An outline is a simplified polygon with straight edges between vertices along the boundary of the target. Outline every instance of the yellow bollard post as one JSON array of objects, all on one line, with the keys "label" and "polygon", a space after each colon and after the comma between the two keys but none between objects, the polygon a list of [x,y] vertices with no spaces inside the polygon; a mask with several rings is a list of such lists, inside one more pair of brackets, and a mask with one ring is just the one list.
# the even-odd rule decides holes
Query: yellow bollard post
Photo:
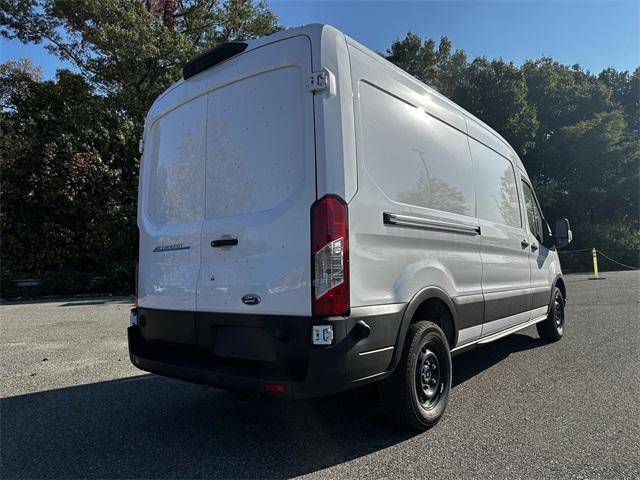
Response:
[{"label": "yellow bollard post", "polygon": [[592,248],[592,255],[593,265],[594,275],[593,279],[600,279],[599,274],[597,258],[597,252],[595,248]]}]

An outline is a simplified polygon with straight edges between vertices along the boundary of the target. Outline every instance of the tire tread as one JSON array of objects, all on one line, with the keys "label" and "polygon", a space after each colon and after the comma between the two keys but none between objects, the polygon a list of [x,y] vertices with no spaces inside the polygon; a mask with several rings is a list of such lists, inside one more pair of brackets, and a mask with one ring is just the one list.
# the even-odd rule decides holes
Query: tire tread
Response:
[{"label": "tire tread", "polygon": [[554,342],[559,341],[562,337],[564,333],[558,333],[553,316],[553,304],[556,297],[558,294],[562,298],[562,294],[559,288],[555,287],[553,293],[548,315],[546,319],[536,324],[536,328],[540,338],[547,341]]},{"label": "tire tread", "polygon": [[[416,349],[420,347],[420,342],[428,330],[432,330],[440,336],[442,341],[448,348],[448,343],[443,332],[435,323],[428,321],[420,321],[410,325],[406,337],[401,359],[396,369],[386,382],[382,391],[382,399],[389,415],[393,421],[411,429],[424,430],[433,426],[440,420],[442,412],[433,421],[427,421],[416,411],[417,407],[414,402],[411,378],[414,374],[412,358]],[[449,361],[447,386],[449,390],[451,382],[451,366]],[[446,406],[447,397],[444,401]]]}]

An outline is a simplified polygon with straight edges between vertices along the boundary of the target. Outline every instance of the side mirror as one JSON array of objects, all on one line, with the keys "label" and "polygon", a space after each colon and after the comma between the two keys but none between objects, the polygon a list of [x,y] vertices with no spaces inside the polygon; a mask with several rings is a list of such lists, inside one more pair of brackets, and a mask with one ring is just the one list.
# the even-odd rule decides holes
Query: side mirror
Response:
[{"label": "side mirror", "polygon": [[572,233],[568,219],[560,219],[555,222],[553,233],[554,243],[557,248],[562,248],[568,245],[572,240]]}]

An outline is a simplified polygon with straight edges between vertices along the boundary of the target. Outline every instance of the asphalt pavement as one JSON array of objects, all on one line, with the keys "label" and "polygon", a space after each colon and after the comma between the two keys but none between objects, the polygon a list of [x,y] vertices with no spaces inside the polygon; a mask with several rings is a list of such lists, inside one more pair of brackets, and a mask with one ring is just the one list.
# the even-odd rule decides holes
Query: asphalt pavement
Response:
[{"label": "asphalt pavement", "polygon": [[533,327],[454,358],[452,391],[446,415],[435,428],[420,434],[400,429],[386,421],[385,412],[370,391],[358,391],[310,401],[278,401],[264,398],[246,399],[212,388],[145,374],[129,364],[126,342],[130,298],[93,299],[3,304],[0,308],[0,478],[275,478],[301,476],[320,478],[640,478],[640,274],[636,272],[605,273],[605,280],[593,281],[585,275],[567,276],[569,297],[565,337],[558,343],[544,343]]}]

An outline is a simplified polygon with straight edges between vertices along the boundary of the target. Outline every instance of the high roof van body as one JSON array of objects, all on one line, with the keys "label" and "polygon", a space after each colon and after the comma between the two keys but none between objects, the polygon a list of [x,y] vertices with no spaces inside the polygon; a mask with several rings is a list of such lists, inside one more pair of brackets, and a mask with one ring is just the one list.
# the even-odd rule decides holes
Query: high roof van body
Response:
[{"label": "high roof van body", "polygon": [[144,132],[138,207],[140,239],[137,308],[132,312],[129,343],[132,362],[141,369],[190,381],[287,397],[319,396],[380,381],[391,413],[410,426],[422,428],[435,424],[444,411],[451,382],[451,352],[486,343],[535,323],[544,338],[556,340],[563,335],[566,292],[556,248],[571,241],[567,220],[558,222],[553,235],[544,219],[523,164],[506,141],[477,118],[368,49],[328,25],[309,25],[253,41],[222,44],[185,65],[183,78],[160,96],[149,110]]}]

